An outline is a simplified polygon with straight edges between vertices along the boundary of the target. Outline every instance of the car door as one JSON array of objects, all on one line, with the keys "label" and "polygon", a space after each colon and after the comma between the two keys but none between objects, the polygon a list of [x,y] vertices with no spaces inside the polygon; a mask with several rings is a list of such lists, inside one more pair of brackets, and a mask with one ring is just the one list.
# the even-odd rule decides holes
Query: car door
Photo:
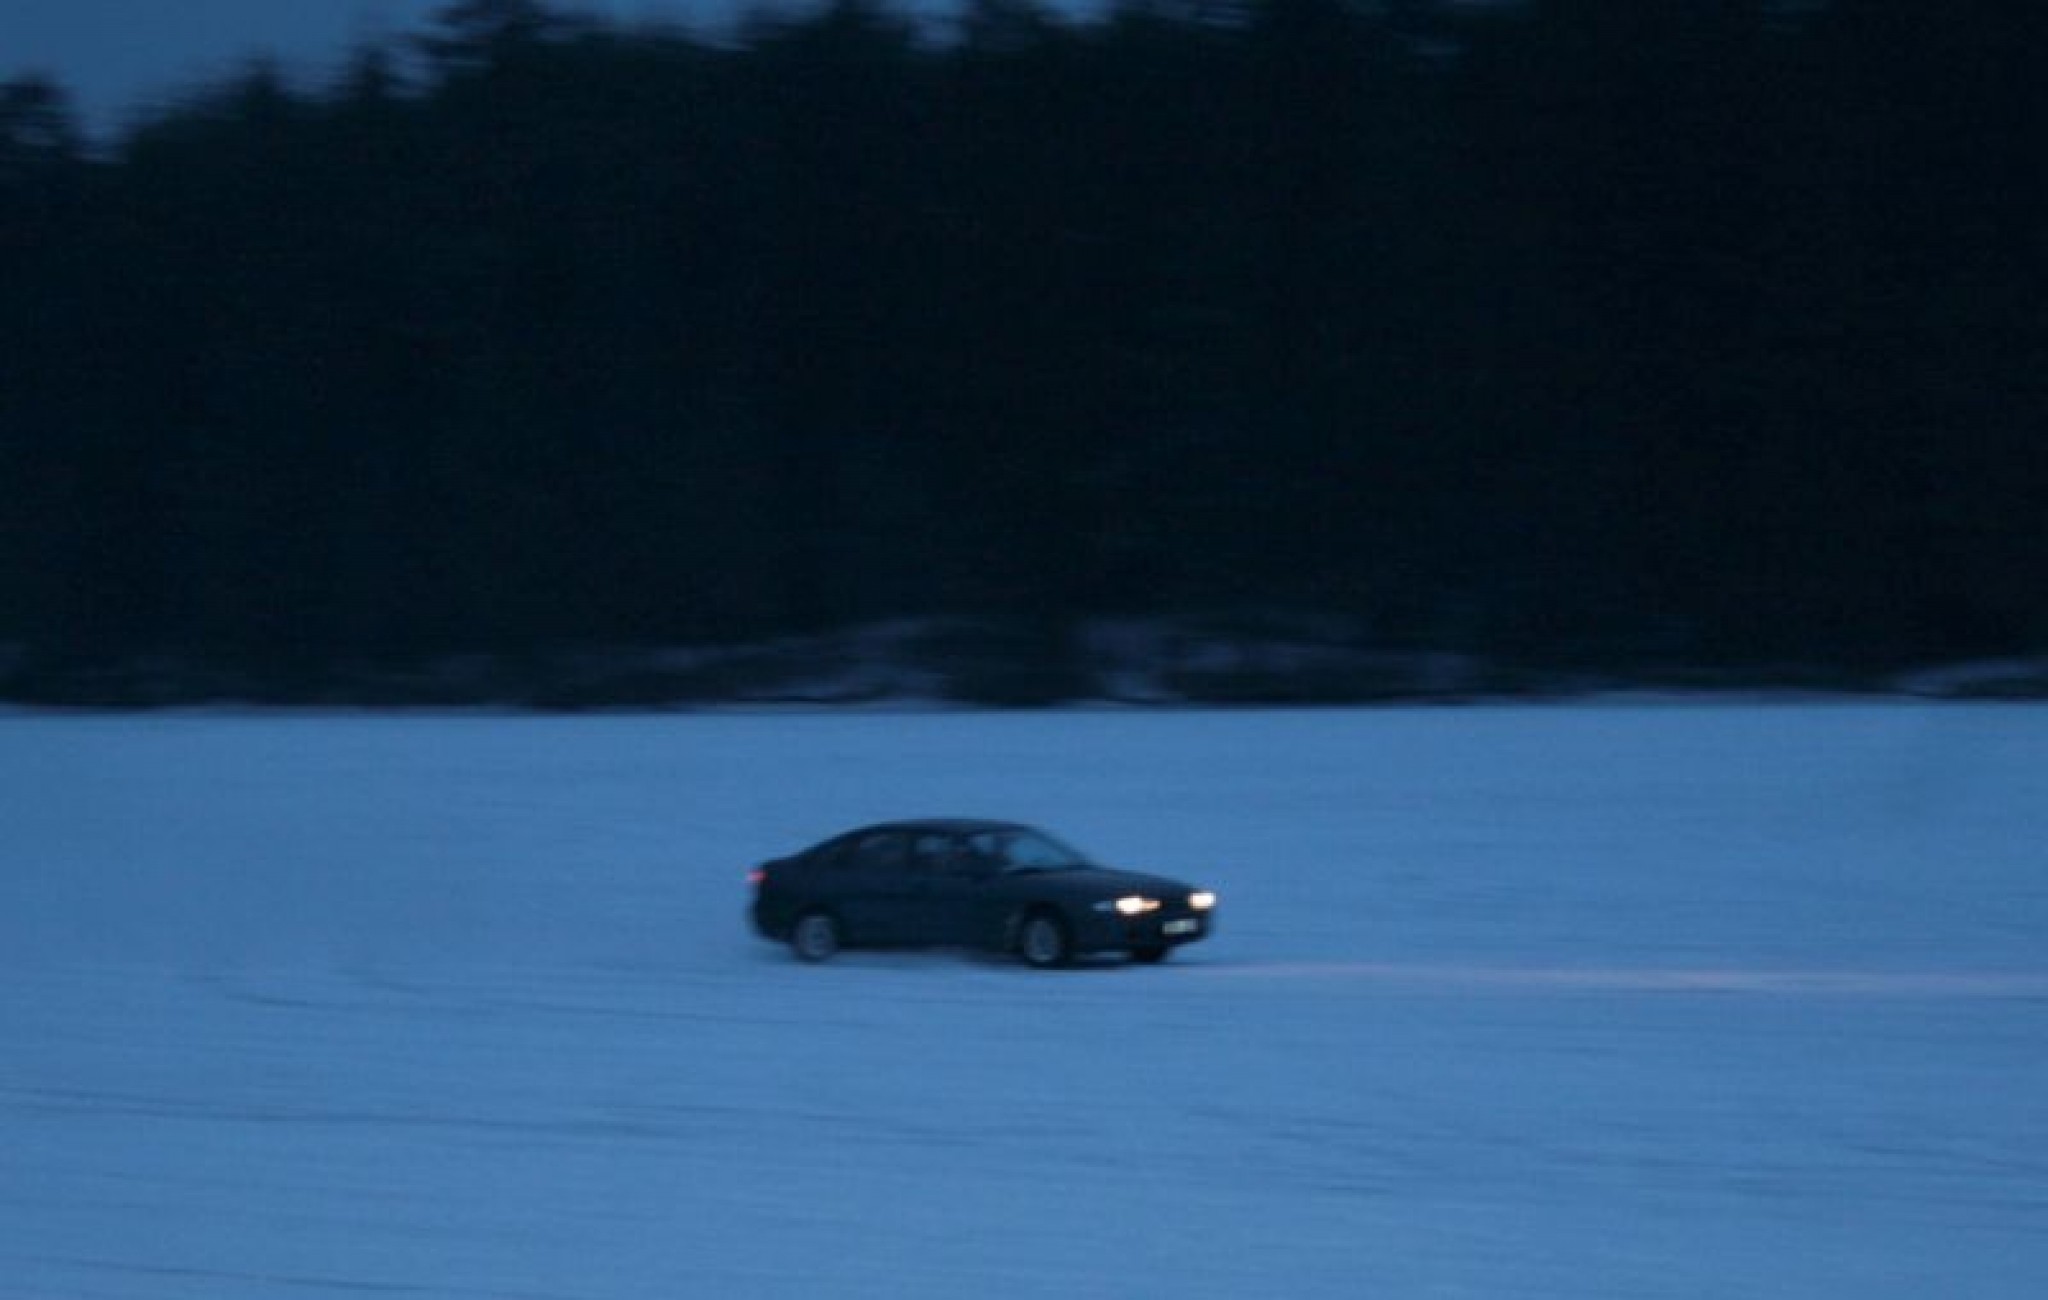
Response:
[{"label": "car door", "polygon": [[838,898],[835,908],[852,941],[867,944],[893,944],[914,941],[916,903],[912,896],[910,870],[910,835],[900,830],[881,830],[862,835],[847,846],[834,865],[834,891]]},{"label": "car door", "polygon": [[991,942],[988,918],[988,883],[995,864],[976,854],[960,836],[941,832],[927,832],[916,836],[911,849],[918,901],[915,910],[921,930],[930,937],[927,942],[950,945],[983,946]]}]

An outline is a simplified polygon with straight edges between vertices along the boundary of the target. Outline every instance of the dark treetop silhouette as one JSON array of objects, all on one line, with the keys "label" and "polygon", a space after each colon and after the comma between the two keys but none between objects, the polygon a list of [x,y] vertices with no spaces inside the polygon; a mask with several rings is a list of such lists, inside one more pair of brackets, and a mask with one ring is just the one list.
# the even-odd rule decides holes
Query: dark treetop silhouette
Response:
[{"label": "dark treetop silhouette", "polygon": [[959,615],[1011,630],[1022,657],[1056,664],[1086,617],[1274,607],[1345,615],[1369,644],[1571,668],[1752,673],[1791,663],[1841,671],[2048,649],[2048,264],[2048,35],[2038,6],[1967,0],[1780,5],[1757,0],[1540,0],[1531,4],[1129,3],[1082,23],[1012,0],[979,0],[944,37],[859,1],[752,28],[735,44],[571,19],[536,3],[471,0],[415,44],[364,49],[337,85],[296,87],[261,69],[144,121],[107,152],[82,150],[58,86],[16,80],[0,97],[0,692],[23,698],[131,698],[139,664],[285,698],[345,691],[351,666],[764,638],[904,615]]}]

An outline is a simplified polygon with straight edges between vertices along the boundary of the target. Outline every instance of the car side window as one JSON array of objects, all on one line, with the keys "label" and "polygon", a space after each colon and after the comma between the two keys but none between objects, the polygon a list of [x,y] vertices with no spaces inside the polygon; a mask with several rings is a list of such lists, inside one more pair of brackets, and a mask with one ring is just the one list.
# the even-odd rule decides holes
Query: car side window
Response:
[{"label": "car side window", "polygon": [[993,832],[981,832],[967,837],[967,849],[977,860],[989,864],[992,869],[1005,865],[1002,838]]},{"label": "car side window", "polygon": [[880,832],[863,837],[853,844],[844,859],[846,865],[858,870],[871,871],[885,871],[901,870],[907,866],[909,855],[909,837],[899,832]]},{"label": "car side window", "polygon": [[810,867],[817,869],[832,870],[843,866],[850,855],[853,845],[853,840],[843,837],[827,843],[810,852],[805,859]]},{"label": "car side window", "polygon": [[917,835],[912,850],[916,869],[922,874],[950,874],[971,873],[978,858],[956,835],[940,832],[927,832]]},{"label": "car side window", "polygon": [[865,837],[856,835],[848,835],[826,844],[814,854],[812,862],[815,867],[829,871],[843,871],[856,865],[858,854]]}]

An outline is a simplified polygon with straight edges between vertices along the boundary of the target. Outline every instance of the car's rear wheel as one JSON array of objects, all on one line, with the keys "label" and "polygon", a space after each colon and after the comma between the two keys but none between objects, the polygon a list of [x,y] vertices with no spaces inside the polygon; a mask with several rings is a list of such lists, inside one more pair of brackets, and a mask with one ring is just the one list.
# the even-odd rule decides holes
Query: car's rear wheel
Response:
[{"label": "car's rear wheel", "polygon": [[809,910],[798,917],[792,928],[789,942],[793,953],[800,960],[810,963],[826,962],[840,950],[843,941],[838,920],[829,913]]},{"label": "car's rear wheel", "polygon": [[1171,951],[1171,945],[1143,945],[1132,949],[1130,955],[1135,962],[1146,964],[1156,964],[1162,962]]},{"label": "car's rear wheel", "polygon": [[1039,969],[1047,969],[1065,965],[1071,957],[1071,942],[1066,925],[1056,914],[1046,911],[1037,911],[1025,916],[1018,933],[1018,953],[1026,965]]}]

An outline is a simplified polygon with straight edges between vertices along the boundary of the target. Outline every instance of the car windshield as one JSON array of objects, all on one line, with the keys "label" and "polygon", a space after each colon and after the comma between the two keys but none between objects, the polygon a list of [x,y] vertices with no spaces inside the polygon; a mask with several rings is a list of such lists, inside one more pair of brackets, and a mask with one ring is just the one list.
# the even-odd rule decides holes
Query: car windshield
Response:
[{"label": "car windshield", "polygon": [[1055,870],[1084,867],[1090,865],[1085,857],[1070,847],[1041,832],[1016,827],[979,832],[969,837],[969,842],[976,852],[995,860],[1005,871]]}]

